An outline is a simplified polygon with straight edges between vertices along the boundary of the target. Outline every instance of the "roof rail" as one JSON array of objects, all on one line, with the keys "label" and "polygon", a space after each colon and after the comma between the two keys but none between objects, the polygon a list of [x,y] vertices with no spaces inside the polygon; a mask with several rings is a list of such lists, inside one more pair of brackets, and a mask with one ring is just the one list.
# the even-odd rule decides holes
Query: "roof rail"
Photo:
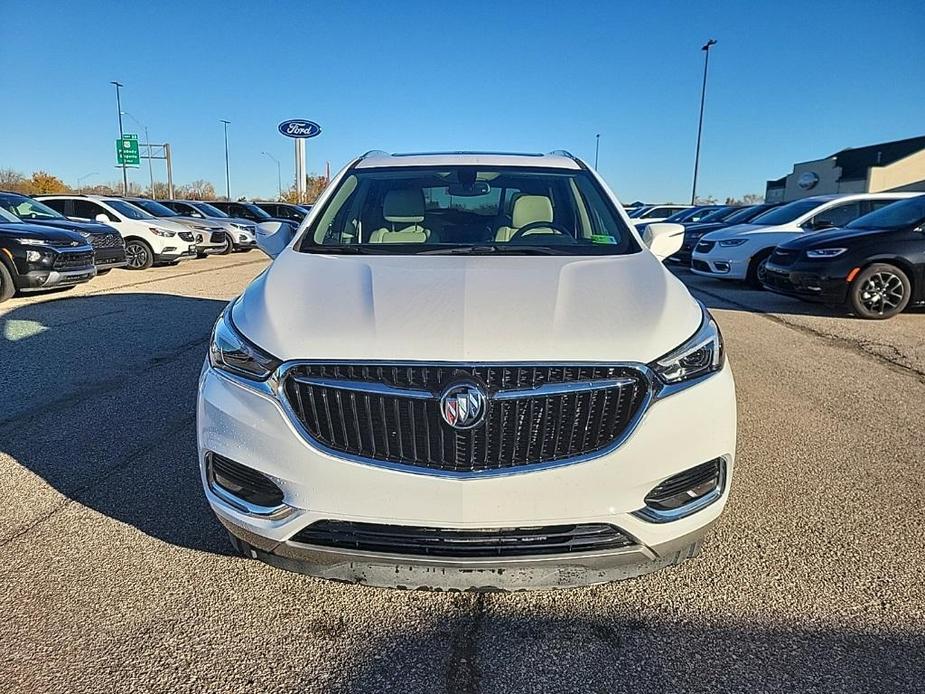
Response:
[{"label": "roof rail", "polygon": [[566,150],[562,149],[552,150],[552,151],[548,152],[548,155],[558,156],[562,156],[573,160],[578,161],[577,157],[570,152]]},{"label": "roof rail", "polygon": [[378,149],[374,149],[366,152],[359,157],[360,160],[367,158],[374,155],[379,155],[390,156],[390,153],[383,150]]}]

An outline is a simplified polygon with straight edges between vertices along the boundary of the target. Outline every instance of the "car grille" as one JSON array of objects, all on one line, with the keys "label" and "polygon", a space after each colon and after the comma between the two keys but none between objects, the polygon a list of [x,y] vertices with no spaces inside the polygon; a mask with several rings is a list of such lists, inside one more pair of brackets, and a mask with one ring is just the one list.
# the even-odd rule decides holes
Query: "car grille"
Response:
[{"label": "car grille", "polygon": [[94,265],[94,255],[92,251],[87,252],[67,253],[60,253],[55,259],[53,266],[55,270],[63,270],[83,268]]},{"label": "car grille", "polygon": [[776,248],[769,261],[780,266],[790,266],[796,261],[799,256],[799,252],[795,251],[778,248]]},{"label": "car grille", "polygon": [[121,236],[117,234],[106,233],[102,234],[90,233],[87,239],[94,249],[101,249],[120,248],[124,247],[124,242]]},{"label": "car grille", "polygon": [[[389,365],[311,364],[293,366],[284,377],[284,392],[294,412],[312,439],[331,451],[365,459],[453,473],[478,473],[567,460],[601,451],[617,444],[630,429],[647,398],[649,381],[637,368],[615,366]],[[485,417],[471,429],[455,429],[445,422],[440,411],[440,395],[448,385],[460,382],[475,383],[486,393]]]},{"label": "car grille", "polygon": [[195,238],[193,233],[188,231],[183,231],[178,233],[179,238],[185,241],[190,242],[194,242]]},{"label": "car grille", "polygon": [[461,558],[564,554],[620,549],[634,545],[634,541],[619,529],[608,524],[580,524],[519,528],[469,529],[451,529],[374,524],[323,520],[308,526],[293,537],[292,541],[311,545],[351,550],[406,555]]},{"label": "car grille", "polygon": [[211,232],[210,241],[212,243],[225,243],[225,233],[222,231]]},{"label": "car grille", "polygon": [[700,253],[709,253],[714,247],[716,245],[716,241],[700,241],[696,246],[696,251]]}]

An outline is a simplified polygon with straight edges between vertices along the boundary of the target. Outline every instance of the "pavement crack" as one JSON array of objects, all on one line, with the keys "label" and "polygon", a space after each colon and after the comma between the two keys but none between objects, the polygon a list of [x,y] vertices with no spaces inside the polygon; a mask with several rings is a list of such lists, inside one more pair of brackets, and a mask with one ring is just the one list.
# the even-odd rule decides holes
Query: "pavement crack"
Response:
[{"label": "pavement crack", "polygon": [[461,629],[457,630],[451,645],[450,656],[446,678],[446,690],[452,694],[475,694],[480,691],[480,672],[476,662],[477,652],[477,640],[481,630],[486,610],[487,593],[463,594],[468,601],[469,613]]},{"label": "pavement crack", "polygon": [[698,287],[693,290],[736,308],[756,315],[803,334],[825,340],[834,345],[874,360],[887,367],[913,377],[921,383],[925,383],[925,372],[902,362],[903,354],[894,346],[869,340],[850,338],[830,333],[792,322],[779,314],[761,309],[713,292]]}]

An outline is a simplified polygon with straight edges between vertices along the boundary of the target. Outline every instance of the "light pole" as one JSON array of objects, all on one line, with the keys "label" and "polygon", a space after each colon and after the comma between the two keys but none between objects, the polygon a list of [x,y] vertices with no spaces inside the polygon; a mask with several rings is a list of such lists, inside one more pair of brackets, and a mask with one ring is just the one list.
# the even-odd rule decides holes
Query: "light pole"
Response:
[{"label": "light pole", "polygon": [[600,134],[596,134],[595,154],[594,165],[595,170],[599,169],[598,168],[599,146]]},{"label": "light pole", "polygon": [[281,168],[280,161],[270,154],[264,151],[262,154],[268,157],[276,163],[278,171],[278,200],[282,200],[281,183]]},{"label": "light pole", "polygon": [[226,178],[226,200],[230,200],[230,175],[229,162],[228,139],[227,128],[230,123],[230,121],[223,119],[219,122],[223,123],[224,129],[225,160]]},{"label": "light pole", "polygon": [[82,181],[87,178],[98,174],[98,172],[90,172],[84,175],[77,178],[78,186],[78,193],[82,193]]},{"label": "light pole", "polygon": [[707,80],[709,55],[710,48],[718,42],[712,38],[700,49],[705,52],[705,57],[700,109],[697,140],[692,188],[691,205],[695,204],[698,174],[704,109]]},{"label": "light pole", "polygon": [[[123,85],[117,81],[110,81],[115,86],[117,99],[117,105],[119,129],[120,141],[123,139],[123,129],[121,104],[120,89],[125,85]],[[123,195],[128,195],[127,174],[127,167],[122,163],[123,191]]]},{"label": "light pole", "polygon": [[149,168],[150,194],[153,199],[155,197],[154,190],[153,165],[152,166],[151,158],[150,141],[148,133],[148,127],[142,123],[129,112],[123,112],[123,115],[125,115],[132,119],[136,124],[144,130],[145,136],[145,143],[144,143],[147,154]]}]

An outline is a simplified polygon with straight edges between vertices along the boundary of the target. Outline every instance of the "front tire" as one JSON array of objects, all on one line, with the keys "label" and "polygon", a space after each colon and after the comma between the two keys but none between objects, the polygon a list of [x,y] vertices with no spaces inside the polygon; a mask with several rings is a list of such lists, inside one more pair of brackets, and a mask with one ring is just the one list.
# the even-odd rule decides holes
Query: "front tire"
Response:
[{"label": "front tire", "polygon": [[97,272],[97,277],[102,276],[107,274],[111,272],[113,268],[109,268],[105,269],[98,269]]},{"label": "front tire", "polygon": [[860,318],[877,320],[890,318],[903,311],[908,304],[911,296],[911,283],[904,271],[893,265],[885,263],[875,263],[862,271],[856,278],[849,289],[848,305],[854,314]]},{"label": "front tire", "polygon": [[133,270],[143,270],[151,268],[154,262],[154,254],[152,249],[146,242],[139,239],[130,239],[126,244],[125,252],[128,263],[127,268]]},{"label": "front tire", "polygon": [[746,281],[749,286],[755,289],[762,290],[764,288],[762,283],[766,276],[766,264],[772,253],[772,249],[768,249],[754,256],[750,262],[747,274]]},{"label": "front tire", "polygon": [[227,255],[231,253],[234,249],[232,240],[229,234],[225,233],[225,245],[219,250],[214,253],[217,255]]},{"label": "front tire", "polygon": [[11,273],[1,261],[0,263],[0,303],[4,302],[11,298],[15,292],[15,287]]}]

